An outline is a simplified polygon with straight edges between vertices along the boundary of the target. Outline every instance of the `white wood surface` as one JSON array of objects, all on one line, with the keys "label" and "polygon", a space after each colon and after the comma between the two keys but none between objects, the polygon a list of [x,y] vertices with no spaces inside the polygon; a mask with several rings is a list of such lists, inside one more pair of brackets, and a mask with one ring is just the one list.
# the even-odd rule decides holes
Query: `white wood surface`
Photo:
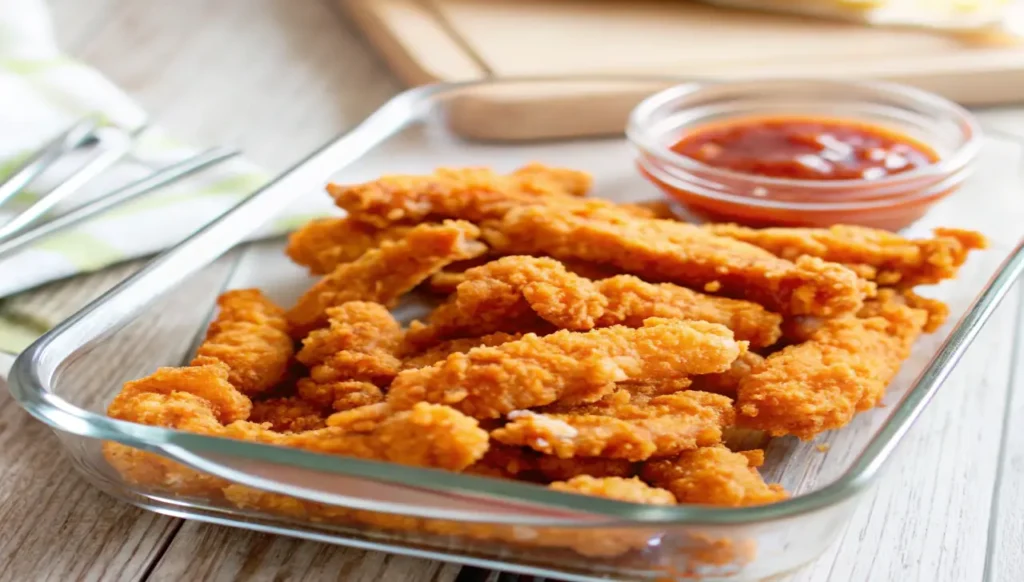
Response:
[{"label": "white wood surface", "polygon": [[[194,143],[238,145],[268,169],[279,169],[364,116],[399,87],[329,0],[181,0],[161,3],[126,0],[52,0],[57,29],[66,51],[95,65],[138,98],[158,123]],[[1014,368],[1024,361],[1020,292],[1008,299],[896,455],[886,477],[865,499],[839,542],[791,580],[802,582],[861,581],[955,582],[983,580],[1014,582],[1024,578],[1024,374]],[[455,580],[459,568],[419,560],[399,558],[160,517],[120,504],[91,489],[59,455],[56,439],[14,406],[4,390],[0,395],[0,519],[0,580],[378,580],[418,582]],[[63,315],[132,270],[130,265],[18,298],[21,306],[41,306]],[[1024,109],[1005,108],[984,115],[1005,130],[1024,135]]]}]

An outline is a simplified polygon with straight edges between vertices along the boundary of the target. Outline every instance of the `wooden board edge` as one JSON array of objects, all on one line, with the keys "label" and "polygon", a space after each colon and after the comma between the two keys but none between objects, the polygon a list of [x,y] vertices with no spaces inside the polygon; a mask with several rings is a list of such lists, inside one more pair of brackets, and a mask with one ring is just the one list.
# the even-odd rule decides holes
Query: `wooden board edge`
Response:
[{"label": "wooden board edge", "polygon": [[[448,30],[430,9],[415,0],[338,0],[339,4],[353,20],[399,79],[408,87],[445,81],[468,80],[488,77],[488,72],[472,54],[450,34]],[[421,51],[424,46],[432,47],[430,52]]]}]

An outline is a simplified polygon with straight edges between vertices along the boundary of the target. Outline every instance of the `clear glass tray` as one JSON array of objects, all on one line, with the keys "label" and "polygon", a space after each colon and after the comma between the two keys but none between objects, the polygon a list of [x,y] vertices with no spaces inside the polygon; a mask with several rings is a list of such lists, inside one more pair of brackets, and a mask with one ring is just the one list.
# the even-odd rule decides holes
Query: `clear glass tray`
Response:
[{"label": "clear glass tray", "polygon": [[[12,394],[27,411],[54,428],[78,469],[96,486],[120,499],[166,514],[328,542],[570,580],[648,580],[698,576],[706,580],[757,580],[792,570],[813,559],[833,542],[861,493],[873,483],[887,459],[1024,267],[1019,238],[1024,231],[1024,189],[1020,175],[1024,146],[1012,137],[987,136],[976,173],[965,187],[939,204],[911,231],[920,235],[936,224],[976,229],[991,236],[992,249],[972,255],[959,278],[928,291],[950,304],[953,316],[943,329],[922,339],[889,391],[884,407],[860,415],[847,427],[804,443],[791,438],[774,439],[767,449],[766,479],[782,483],[795,496],[779,504],[738,509],[687,506],[655,507],[559,493],[535,485],[310,453],[131,424],[104,417],[103,410],[125,381],[185,360],[207,322],[176,317],[176,307],[202,301],[213,311],[214,291],[202,283],[208,266],[301,195],[327,199],[321,190],[329,179],[345,182],[368,180],[385,173],[426,173],[438,166],[482,165],[508,171],[531,160],[589,170],[596,176],[596,195],[625,201],[659,198],[658,190],[639,176],[622,132],[630,107],[663,81],[604,79],[488,82],[424,87],[399,95],[350,132],[333,141],[212,224],[167,253],[40,339],[18,358],[9,377]],[[193,495],[127,483],[104,459],[102,446],[113,440],[210,475],[211,490]],[[282,255],[283,241],[249,246],[231,277],[229,287],[259,287],[287,305],[311,280]],[[219,493],[230,483],[267,492],[276,509],[232,504]],[[582,104],[549,97],[579,91],[586,83],[596,96]],[[156,336],[169,348],[154,354],[140,338]],[[540,131],[547,140],[526,141]],[[816,446],[829,444],[827,455]]]}]

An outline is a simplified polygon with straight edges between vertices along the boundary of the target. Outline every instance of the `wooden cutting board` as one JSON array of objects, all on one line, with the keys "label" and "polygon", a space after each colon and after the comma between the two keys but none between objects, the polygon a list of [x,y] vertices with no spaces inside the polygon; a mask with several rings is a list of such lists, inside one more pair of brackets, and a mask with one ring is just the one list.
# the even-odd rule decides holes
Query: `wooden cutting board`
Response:
[{"label": "wooden cutting board", "polygon": [[942,94],[968,106],[1024,101],[1024,45],[1013,46],[1004,40],[959,37],[919,30],[884,29],[795,17],[735,11],[675,0],[340,0],[399,77],[409,85],[489,77],[606,74],[622,73],[714,78],[788,77],[870,78],[904,82]]}]

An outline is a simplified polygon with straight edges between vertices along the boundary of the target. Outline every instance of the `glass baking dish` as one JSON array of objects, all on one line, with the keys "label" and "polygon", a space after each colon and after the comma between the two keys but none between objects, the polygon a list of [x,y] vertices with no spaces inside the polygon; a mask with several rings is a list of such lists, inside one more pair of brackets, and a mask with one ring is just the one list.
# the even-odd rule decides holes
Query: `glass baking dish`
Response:
[{"label": "glass baking dish", "polygon": [[[773,505],[734,509],[693,506],[657,507],[559,493],[535,485],[305,452],[126,423],[105,417],[102,412],[124,382],[186,360],[212,314],[216,292],[209,283],[225,271],[224,262],[206,268],[301,196],[321,197],[326,181],[355,182],[390,173],[426,173],[438,166],[491,166],[504,171],[534,161],[588,170],[596,177],[595,195],[628,201],[660,198],[657,188],[641,177],[623,133],[630,108],[666,82],[649,79],[491,81],[430,86],[407,91],[391,100],[357,127],[323,147],[229,212],[51,331],[19,356],[10,374],[10,391],[28,412],[53,427],[77,468],[96,486],[119,499],[165,514],[327,542],[570,580],[624,579],[758,580],[793,570],[813,559],[833,542],[861,495],[874,482],[896,446],[1024,268],[1020,239],[1024,217],[1021,177],[1023,145],[1014,138],[989,134],[983,143],[976,172],[959,192],[942,201],[909,230],[918,235],[939,224],[980,230],[991,236],[991,249],[972,255],[959,277],[928,293],[949,303],[953,316],[943,329],[921,339],[879,409],[859,415],[849,426],[806,443],[789,438],[772,439],[767,448],[766,480],[782,483],[794,497]],[[260,287],[277,300],[289,304],[312,280],[283,257],[281,240],[246,246],[227,280],[228,288]],[[103,457],[104,442],[127,444],[182,474],[206,475],[203,491],[147,486],[122,479]],[[199,317],[183,306],[209,305]]]}]

